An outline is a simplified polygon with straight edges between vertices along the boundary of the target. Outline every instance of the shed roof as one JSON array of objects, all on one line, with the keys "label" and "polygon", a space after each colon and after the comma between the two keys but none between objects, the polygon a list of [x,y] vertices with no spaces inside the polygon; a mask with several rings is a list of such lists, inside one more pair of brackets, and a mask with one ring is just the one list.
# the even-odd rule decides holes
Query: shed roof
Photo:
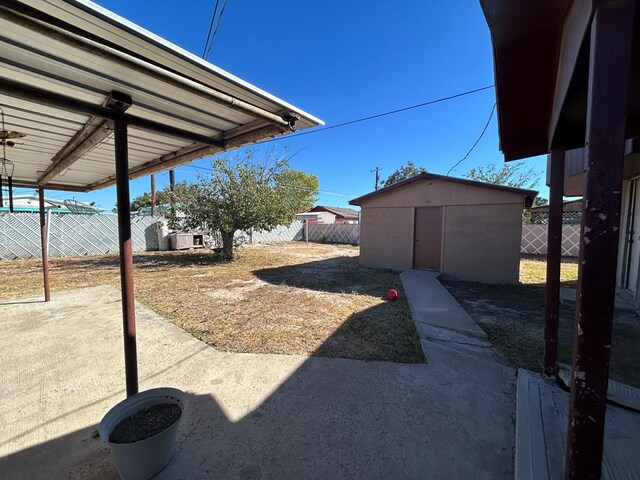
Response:
[{"label": "shed roof", "polygon": [[293,127],[302,129],[324,124],[321,120],[236,77],[97,5],[87,0],[8,0],[0,5],[0,104],[5,112],[6,130],[14,130],[28,134],[17,146],[7,149],[7,157],[15,163],[14,185],[43,187],[87,191],[115,184],[113,128],[112,120],[124,110],[129,124],[129,165],[131,179],[273,136],[291,132]]},{"label": "shed roof", "polygon": [[487,183],[466,179],[452,177],[425,172],[367,194],[354,199],[349,202],[352,205],[361,205],[362,201],[372,198],[403,187],[414,182],[424,180],[434,180],[465,185],[475,187],[501,191],[505,193],[518,194],[525,197],[525,206],[529,209],[538,193],[537,191]]}]

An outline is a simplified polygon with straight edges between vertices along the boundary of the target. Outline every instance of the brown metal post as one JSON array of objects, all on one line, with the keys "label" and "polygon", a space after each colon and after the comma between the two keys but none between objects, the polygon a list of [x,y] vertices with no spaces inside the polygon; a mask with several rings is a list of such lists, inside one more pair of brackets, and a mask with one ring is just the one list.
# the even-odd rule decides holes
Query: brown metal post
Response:
[{"label": "brown metal post", "polygon": [[551,151],[550,158],[550,191],[548,224],[547,263],[545,295],[545,320],[544,343],[544,374],[552,378],[557,373],[558,331],[560,296],[560,277],[562,233],[563,197],[565,151],[560,149]]},{"label": "brown metal post", "polygon": [[589,80],[587,104],[586,149],[587,164],[580,249],[578,292],[574,332],[571,392],[565,477],[572,480],[601,479],[602,459],[614,302],[616,290],[616,270],[619,233],[622,177],[633,18],[635,0],[619,0],[604,4],[596,12],[591,26]]},{"label": "brown metal post", "polygon": [[49,302],[50,298],[49,264],[48,255],[47,233],[48,227],[45,217],[44,188],[38,188],[39,206],[40,229],[41,239],[42,266],[45,302]]},{"label": "brown metal post", "polygon": [[169,171],[170,189],[171,195],[170,202],[171,214],[174,215],[175,213],[175,200],[174,196],[175,188],[175,173],[173,169],[172,169],[170,170]]},{"label": "brown metal post", "polygon": [[127,397],[138,392],[137,352],[136,341],[135,312],[135,302],[133,278],[133,264],[131,236],[130,200],[128,170],[128,150],[127,123],[124,116],[114,121],[115,153],[119,240],[121,289],[124,337],[124,348]]},{"label": "brown metal post", "polygon": [[155,216],[156,204],[156,196],[155,179],[155,175],[151,173],[150,177],[151,189],[151,216],[153,217]]}]

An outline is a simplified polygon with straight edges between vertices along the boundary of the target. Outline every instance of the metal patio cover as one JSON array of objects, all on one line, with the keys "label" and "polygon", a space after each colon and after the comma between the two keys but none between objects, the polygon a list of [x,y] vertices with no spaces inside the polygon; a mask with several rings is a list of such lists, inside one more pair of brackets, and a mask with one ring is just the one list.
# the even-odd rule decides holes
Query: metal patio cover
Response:
[{"label": "metal patio cover", "polygon": [[115,183],[113,120],[125,115],[129,132],[129,177],[134,178],[177,166],[195,159],[278,135],[323,124],[320,120],[89,1],[83,0],[32,0],[23,2],[8,0],[0,4],[0,105],[6,114],[7,128],[28,134],[14,147],[7,148],[7,157],[15,163],[14,185],[85,191],[106,187]]}]

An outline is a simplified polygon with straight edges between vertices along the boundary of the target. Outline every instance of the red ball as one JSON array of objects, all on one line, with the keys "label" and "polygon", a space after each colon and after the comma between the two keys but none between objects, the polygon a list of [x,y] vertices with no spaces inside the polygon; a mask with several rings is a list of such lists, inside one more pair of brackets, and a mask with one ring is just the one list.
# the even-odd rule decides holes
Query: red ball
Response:
[{"label": "red ball", "polygon": [[393,302],[395,302],[398,298],[398,292],[394,289],[389,289],[387,292],[388,298]]}]

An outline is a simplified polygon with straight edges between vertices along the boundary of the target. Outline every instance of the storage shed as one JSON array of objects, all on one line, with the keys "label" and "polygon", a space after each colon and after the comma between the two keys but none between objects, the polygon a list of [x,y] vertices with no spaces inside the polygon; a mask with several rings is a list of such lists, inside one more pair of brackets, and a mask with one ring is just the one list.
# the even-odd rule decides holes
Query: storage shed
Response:
[{"label": "storage shed", "polygon": [[400,270],[414,268],[443,272],[464,280],[492,283],[518,283],[523,209],[530,208],[538,192],[427,173],[418,175],[352,200],[349,204],[361,206],[360,243],[360,263],[366,266]]}]

